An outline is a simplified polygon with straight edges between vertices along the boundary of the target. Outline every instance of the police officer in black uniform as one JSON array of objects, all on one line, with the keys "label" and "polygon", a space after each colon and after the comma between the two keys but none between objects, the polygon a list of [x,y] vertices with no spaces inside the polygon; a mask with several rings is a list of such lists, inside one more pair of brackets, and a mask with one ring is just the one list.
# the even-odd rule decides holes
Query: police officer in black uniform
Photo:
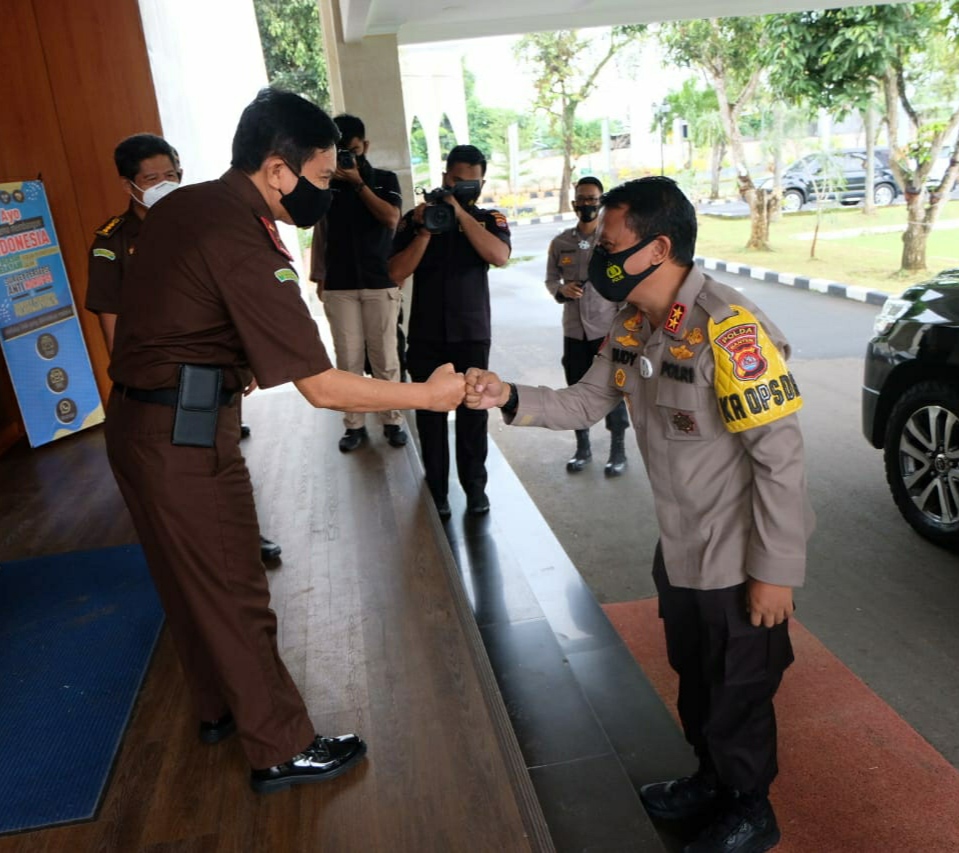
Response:
[{"label": "police officer in black uniform", "polygon": [[[452,361],[457,371],[488,364],[491,333],[488,266],[505,266],[511,253],[509,225],[501,212],[476,208],[486,169],[486,158],[475,146],[454,146],[447,158],[442,186],[451,192],[432,203],[452,207],[452,226],[439,231],[424,221],[425,203],[406,213],[398,227],[389,266],[390,278],[397,283],[414,276],[408,335],[407,366],[412,379],[419,382],[440,365]],[[467,497],[467,511],[474,516],[490,511],[486,493],[487,413],[460,406],[456,413],[456,456],[458,477]],[[441,517],[448,518],[449,451],[446,414],[417,410],[416,419],[428,485]]]}]

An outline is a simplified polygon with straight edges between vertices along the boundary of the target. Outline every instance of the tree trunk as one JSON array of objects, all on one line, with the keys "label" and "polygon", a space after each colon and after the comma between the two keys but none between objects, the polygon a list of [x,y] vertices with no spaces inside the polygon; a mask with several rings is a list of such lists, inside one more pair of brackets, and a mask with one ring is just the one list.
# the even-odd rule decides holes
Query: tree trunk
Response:
[{"label": "tree trunk", "polygon": [[865,192],[863,206],[863,215],[875,215],[875,193],[874,189],[875,181],[875,128],[876,120],[874,105],[870,103],[863,112],[866,142],[866,167]]},{"label": "tree trunk", "polygon": [[721,142],[715,142],[712,147],[711,174],[710,200],[714,201],[718,199],[720,194],[720,176],[723,158],[725,153],[725,145]]},{"label": "tree trunk", "polygon": [[563,150],[563,167],[560,188],[560,195],[558,211],[560,214],[571,211],[571,207],[569,198],[572,181],[572,157],[574,140],[575,120],[575,107],[568,104],[563,107],[562,122]]},{"label": "tree trunk", "polygon": [[750,238],[746,245],[746,249],[762,250],[766,251],[770,250],[769,239],[769,230],[770,220],[778,207],[778,198],[775,193],[765,189],[756,189],[749,180],[747,186],[741,182],[742,194],[750,209]]},{"label": "tree trunk", "polygon": [[906,193],[906,199],[908,214],[908,222],[907,227],[902,236],[903,248],[901,263],[901,271],[921,271],[926,269],[926,257],[927,239],[932,224],[930,220],[935,218],[936,205],[927,209],[924,203],[926,192]]}]

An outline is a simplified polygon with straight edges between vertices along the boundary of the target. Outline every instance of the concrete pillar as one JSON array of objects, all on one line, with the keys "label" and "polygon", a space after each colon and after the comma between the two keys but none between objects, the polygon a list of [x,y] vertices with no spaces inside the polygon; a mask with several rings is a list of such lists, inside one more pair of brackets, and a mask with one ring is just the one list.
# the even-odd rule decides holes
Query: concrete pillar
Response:
[{"label": "concrete pillar", "polygon": [[396,35],[367,36],[357,41],[345,42],[339,0],[318,0],[327,61],[333,113],[348,112],[363,120],[370,143],[369,159],[374,166],[396,172],[403,197],[403,210],[415,206],[407,133],[408,129],[404,108]]}]

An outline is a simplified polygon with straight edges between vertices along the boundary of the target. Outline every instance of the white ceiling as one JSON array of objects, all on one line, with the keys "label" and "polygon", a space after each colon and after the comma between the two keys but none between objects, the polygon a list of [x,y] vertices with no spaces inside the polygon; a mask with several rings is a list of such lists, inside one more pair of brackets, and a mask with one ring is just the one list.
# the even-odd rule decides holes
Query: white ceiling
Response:
[{"label": "white ceiling", "polygon": [[346,41],[357,41],[368,35],[396,34],[399,42],[405,44],[563,29],[710,17],[749,16],[830,6],[861,5],[865,0],[829,0],[828,5],[811,0],[338,0]]}]

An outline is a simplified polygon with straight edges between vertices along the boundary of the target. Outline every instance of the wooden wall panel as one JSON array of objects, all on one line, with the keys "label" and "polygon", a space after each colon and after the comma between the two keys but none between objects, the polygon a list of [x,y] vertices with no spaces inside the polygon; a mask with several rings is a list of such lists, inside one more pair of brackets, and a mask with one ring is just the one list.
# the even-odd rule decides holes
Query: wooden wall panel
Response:
[{"label": "wooden wall panel", "polygon": [[[111,154],[117,142],[125,136],[141,131],[160,132],[160,121],[137,0],[102,0],[96,3],[68,3],[58,0],[0,0],[3,24],[0,28],[0,59],[5,87],[3,119],[0,123],[0,181],[43,177],[65,264],[101,394],[108,394],[107,355],[95,316],[82,309],[87,287],[87,251],[95,229],[110,216],[124,209],[129,201],[121,189]],[[0,382],[0,437],[4,434],[3,412],[9,411]]]}]

